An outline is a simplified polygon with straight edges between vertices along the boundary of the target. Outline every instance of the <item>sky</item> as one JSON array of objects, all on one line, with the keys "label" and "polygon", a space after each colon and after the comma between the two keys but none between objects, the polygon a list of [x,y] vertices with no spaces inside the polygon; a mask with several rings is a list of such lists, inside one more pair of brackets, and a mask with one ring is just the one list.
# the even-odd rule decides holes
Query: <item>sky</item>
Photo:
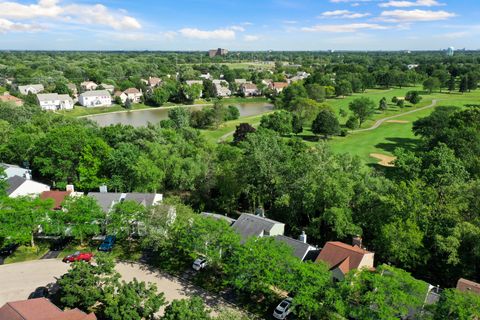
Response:
[{"label": "sky", "polygon": [[133,1],[119,0],[0,0],[0,50],[206,50],[219,47],[235,50],[436,50],[452,46],[456,48],[480,49],[480,0],[241,0],[159,0],[155,1],[137,0]]}]

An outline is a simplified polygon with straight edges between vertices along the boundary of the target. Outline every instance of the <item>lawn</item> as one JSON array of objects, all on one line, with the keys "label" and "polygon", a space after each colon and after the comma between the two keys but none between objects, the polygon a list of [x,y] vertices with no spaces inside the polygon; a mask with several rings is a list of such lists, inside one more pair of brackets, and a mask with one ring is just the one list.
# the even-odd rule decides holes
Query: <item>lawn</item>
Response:
[{"label": "lawn", "polygon": [[7,264],[35,260],[39,259],[49,251],[49,248],[48,244],[42,242],[38,242],[35,247],[25,246],[21,246],[16,249],[12,254],[5,259],[4,263]]},{"label": "lawn", "polygon": [[[372,153],[379,153],[391,156],[396,147],[402,147],[408,149],[414,148],[419,142],[418,137],[414,136],[412,129],[412,123],[420,118],[428,116],[435,108],[431,108],[408,115],[396,118],[395,120],[404,121],[407,123],[384,123],[378,128],[374,130],[365,132],[353,133],[346,137],[337,137],[329,141],[329,145],[334,152],[343,153],[348,153],[359,156],[368,164],[376,163],[379,161],[368,156]],[[453,93],[434,93],[430,95],[424,95],[421,105],[429,104],[434,99],[442,100],[436,106],[455,106],[462,107],[466,104],[474,104],[480,102],[480,91],[463,94]],[[412,108],[404,108],[403,111],[408,111]]]},{"label": "lawn", "polygon": [[[109,107],[96,107],[88,108],[80,106],[75,106],[74,109],[57,111],[57,113],[62,114],[66,116],[73,117],[79,117],[91,115],[104,113],[108,113],[122,111],[127,111],[126,109],[118,105],[113,105]],[[152,108],[143,104],[135,104],[132,106],[132,110],[138,110]]]},{"label": "lawn", "polygon": [[[137,242],[121,241],[123,242],[116,242],[111,253],[112,256],[116,259],[126,261],[137,261],[141,258],[142,254],[142,250]],[[95,255],[99,252],[97,248],[100,245],[101,241],[93,242],[88,244],[82,245],[77,244],[79,243],[72,242],[59,254],[58,258],[62,259],[66,256],[76,252],[76,251],[91,252]]]}]

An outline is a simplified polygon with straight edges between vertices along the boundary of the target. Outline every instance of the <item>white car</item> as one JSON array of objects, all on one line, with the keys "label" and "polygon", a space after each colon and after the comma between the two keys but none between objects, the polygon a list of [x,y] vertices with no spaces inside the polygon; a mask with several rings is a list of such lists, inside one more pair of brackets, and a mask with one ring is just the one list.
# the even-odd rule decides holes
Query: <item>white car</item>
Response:
[{"label": "white car", "polygon": [[198,271],[205,268],[207,266],[207,262],[206,259],[202,258],[199,258],[195,260],[192,266],[193,269],[197,271]]},{"label": "white car", "polygon": [[277,319],[282,320],[286,319],[287,317],[291,312],[291,306],[293,301],[291,297],[284,299],[275,309],[273,313],[273,317]]}]

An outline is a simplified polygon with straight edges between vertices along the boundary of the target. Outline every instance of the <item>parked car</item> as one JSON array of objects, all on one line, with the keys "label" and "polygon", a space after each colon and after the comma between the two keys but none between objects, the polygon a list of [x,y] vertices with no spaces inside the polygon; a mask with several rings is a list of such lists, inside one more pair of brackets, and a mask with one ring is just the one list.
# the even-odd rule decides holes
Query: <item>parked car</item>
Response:
[{"label": "parked car", "polygon": [[273,313],[273,317],[277,319],[282,320],[286,319],[287,317],[291,312],[291,307],[293,300],[291,297],[284,299],[275,309]]},{"label": "parked car", "polygon": [[29,295],[28,299],[45,298],[47,298],[49,295],[49,290],[45,287],[39,287],[37,288],[36,288],[34,292],[33,292]]},{"label": "parked car", "polygon": [[114,244],[116,240],[116,236],[112,235],[108,235],[104,240],[100,246],[99,246],[98,250],[101,251],[107,252],[108,251],[112,251]]},{"label": "parked car", "polygon": [[81,261],[90,262],[93,256],[93,254],[89,252],[80,252],[78,251],[74,253],[63,258],[63,262],[67,262],[65,263],[72,262]]},{"label": "parked car", "polygon": [[199,271],[203,269],[207,266],[207,262],[206,259],[202,258],[199,258],[195,260],[192,266],[193,269],[197,271]]},{"label": "parked car", "polygon": [[18,245],[19,244],[10,244],[5,246],[1,248],[0,249],[0,256],[8,256],[10,255],[17,249]]}]

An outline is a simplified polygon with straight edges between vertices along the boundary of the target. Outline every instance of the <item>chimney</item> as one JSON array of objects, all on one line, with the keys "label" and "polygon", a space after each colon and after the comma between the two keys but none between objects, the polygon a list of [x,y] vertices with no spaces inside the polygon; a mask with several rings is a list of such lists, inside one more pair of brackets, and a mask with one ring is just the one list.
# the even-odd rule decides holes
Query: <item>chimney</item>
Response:
[{"label": "chimney", "polygon": [[106,185],[103,185],[99,186],[99,189],[100,193],[107,193],[108,191],[107,187]]},{"label": "chimney", "polygon": [[74,191],[74,185],[70,184],[68,185],[66,185],[66,191],[70,191],[72,194]]},{"label": "chimney", "polygon": [[307,236],[305,232],[306,231],[302,231],[302,233],[299,237],[299,240],[304,243],[307,243]]},{"label": "chimney", "polygon": [[358,235],[357,235],[355,236],[354,236],[352,240],[352,244],[353,246],[357,246],[361,248],[363,248],[362,245],[362,237]]}]

